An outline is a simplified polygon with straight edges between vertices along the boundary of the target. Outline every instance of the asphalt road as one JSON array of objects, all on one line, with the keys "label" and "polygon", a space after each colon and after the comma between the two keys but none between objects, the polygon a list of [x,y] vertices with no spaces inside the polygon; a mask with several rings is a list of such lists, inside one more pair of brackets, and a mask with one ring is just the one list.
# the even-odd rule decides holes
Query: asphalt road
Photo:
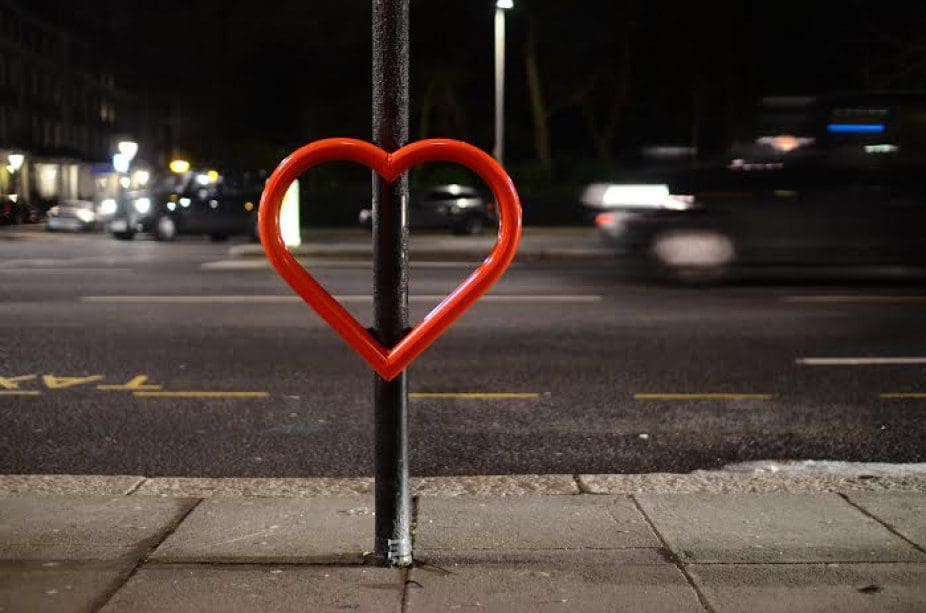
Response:
[{"label": "asphalt road", "polygon": [[[516,264],[490,294],[416,362],[411,370],[412,473],[421,475],[547,473],[681,472],[758,459],[816,459],[921,463],[926,457],[926,289],[917,283],[758,283],[696,289],[633,281],[607,260]],[[39,236],[0,243],[0,473],[80,473],[211,476],[359,476],[372,474],[372,374],[358,358],[258,260],[228,261],[228,245],[188,239],[167,245],[144,240],[122,243],[100,236]],[[370,323],[370,267],[364,262],[329,262],[312,265],[319,279],[365,323]],[[418,319],[468,272],[468,265],[432,261],[411,270],[412,311]]]}]

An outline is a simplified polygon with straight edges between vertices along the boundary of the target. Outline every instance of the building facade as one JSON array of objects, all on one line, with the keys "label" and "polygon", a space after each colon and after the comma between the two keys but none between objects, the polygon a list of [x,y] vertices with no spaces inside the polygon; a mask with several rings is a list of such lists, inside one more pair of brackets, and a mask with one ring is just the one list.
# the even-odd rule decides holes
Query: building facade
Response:
[{"label": "building facade", "polygon": [[111,172],[111,157],[119,138],[132,139],[138,127],[131,125],[138,99],[118,87],[114,73],[107,69],[105,41],[92,32],[78,29],[44,18],[24,3],[13,0],[0,0],[0,193],[14,196],[40,212],[58,201],[68,199],[91,199]]}]

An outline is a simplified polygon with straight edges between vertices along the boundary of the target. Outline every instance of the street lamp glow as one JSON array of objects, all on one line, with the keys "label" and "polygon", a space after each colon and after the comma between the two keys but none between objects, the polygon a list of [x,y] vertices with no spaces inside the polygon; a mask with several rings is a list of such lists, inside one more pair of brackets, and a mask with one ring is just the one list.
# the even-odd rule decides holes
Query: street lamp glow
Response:
[{"label": "street lamp glow", "polygon": [[169,162],[169,167],[171,171],[178,174],[182,174],[188,172],[190,168],[190,164],[188,161],[180,159],[176,159]]},{"label": "street lamp glow", "polygon": [[142,169],[138,169],[133,173],[132,178],[133,182],[140,186],[145,186],[148,182],[150,178],[150,174],[149,171]]},{"label": "street lamp glow", "polygon": [[14,173],[20,170],[24,162],[25,158],[24,154],[13,153],[8,155],[8,159],[9,169]]},{"label": "street lamp glow", "polygon": [[504,140],[504,93],[505,71],[505,10],[513,8],[513,0],[497,0],[494,18],[494,55],[495,89],[494,130],[495,140],[493,148],[493,156],[500,164],[503,160]]},{"label": "street lamp glow", "polygon": [[290,185],[285,194],[280,209],[279,220],[280,218],[280,235],[287,247],[298,247],[301,243],[299,212],[299,184],[298,180],[294,180]]},{"label": "street lamp glow", "polygon": [[120,153],[127,158],[130,163],[137,153],[138,149],[138,143],[131,141],[120,141],[117,146]]},{"label": "street lamp glow", "polygon": [[130,163],[130,158],[122,153],[117,153],[113,155],[112,162],[113,167],[116,172],[121,173],[127,173],[129,169]]}]

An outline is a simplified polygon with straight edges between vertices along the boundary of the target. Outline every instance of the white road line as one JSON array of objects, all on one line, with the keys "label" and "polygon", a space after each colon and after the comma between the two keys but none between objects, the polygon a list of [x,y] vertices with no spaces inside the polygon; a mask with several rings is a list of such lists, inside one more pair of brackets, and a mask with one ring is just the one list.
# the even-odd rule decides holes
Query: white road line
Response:
[{"label": "white road line", "polygon": [[23,275],[48,274],[55,275],[78,274],[97,274],[120,273],[130,273],[134,270],[130,268],[112,267],[98,267],[94,268],[84,267],[63,267],[59,268],[32,268],[10,269],[0,269],[0,274]]},{"label": "white road line", "polygon": [[224,260],[207,262],[200,265],[200,270],[231,270],[235,271],[242,270],[262,270],[271,268],[269,262],[263,259],[255,259],[253,260],[243,260],[239,261],[233,260]]},{"label": "white road line", "polygon": [[291,295],[176,295],[115,295],[111,296],[81,296],[81,302],[88,303],[149,304],[166,304],[241,303],[293,303],[302,300],[297,296]]},{"label": "white road line", "polygon": [[902,303],[921,303],[926,302],[926,295],[850,295],[792,295],[780,297],[782,301],[788,303],[831,304],[869,304]]},{"label": "white road line", "polygon": [[[301,298],[295,295],[114,295],[110,296],[82,296],[80,300],[86,303],[153,304],[234,304],[255,303],[276,304],[297,303],[301,302]],[[603,300],[602,295],[584,294],[490,294],[482,297],[479,302],[500,303],[597,303]],[[373,299],[370,295],[345,294],[332,296],[341,303],[372,303]],[[410,295],[409,302],[438,302],[446,298],[445,294]]]},{"label": "white road line", "polygon": [[926,364],[926,357],[907,356],[903,357],[815,357],[799,358],[794,361],[797,365],[817,366],[853,366],[876,365],[911,365]]}]

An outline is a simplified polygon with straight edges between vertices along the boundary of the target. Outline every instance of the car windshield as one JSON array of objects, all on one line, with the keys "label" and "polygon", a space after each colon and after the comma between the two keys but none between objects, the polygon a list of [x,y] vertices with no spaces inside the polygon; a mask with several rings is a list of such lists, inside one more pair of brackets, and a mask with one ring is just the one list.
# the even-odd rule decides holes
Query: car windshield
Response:
[{"label": "car windshield", "polygon": [[450,201],[459,199],[476,197],[478,195],[476,191],[471,188],[457,185],[451,185],[432,189],[425,192],[422,198],[427,201]]},{"label": "car windshield", "polygon": [[152,193],[157,194],[183,193],[190,183],[191,173],[185,173],[181,174],[173,173],[159,175],[152,181],[150,189]]},{"label": "car windshield", "polygon": [[62,206],[78,209],[94,209],[94,202],[86,200],[68,200],[62,202]]}]

